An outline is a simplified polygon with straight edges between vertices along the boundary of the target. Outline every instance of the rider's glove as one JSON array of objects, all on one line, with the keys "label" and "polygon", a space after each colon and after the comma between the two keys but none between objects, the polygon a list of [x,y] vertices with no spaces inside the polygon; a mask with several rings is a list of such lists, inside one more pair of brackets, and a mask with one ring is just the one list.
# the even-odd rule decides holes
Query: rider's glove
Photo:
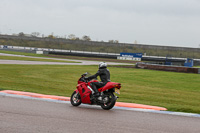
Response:
[{"label": "rider's glove", "polygon": [[84,77],[85,80],[89,80],[89,78],[88,77]]}]

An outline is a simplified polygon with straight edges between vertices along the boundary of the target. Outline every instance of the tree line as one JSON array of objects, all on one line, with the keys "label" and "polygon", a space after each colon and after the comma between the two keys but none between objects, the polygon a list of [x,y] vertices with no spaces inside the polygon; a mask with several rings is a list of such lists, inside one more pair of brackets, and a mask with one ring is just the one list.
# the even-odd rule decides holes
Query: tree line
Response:
[{"label": "tree line", "polygon": [[68,50],[85,51],[97,52],[110,53],[119,53],[123,52],[130,53],[144,53],[144,55],[153,56],[162,56],[188,58],[196,58],[200,59],[200,49],[196,48],[173,47],[167,46],[148,45],[136,44],[117,43],[111,42],[104,42],[90,41],[86,41],[79,39],[80,40],[75,40],[73,39],[77,37],[74,35],[69,35],[67,40],[67,38],[54,37],[54,35],[50,36],[42,37],[37,34],[39,33],[32,33],[32,35],[27,35],[23,33],[19,33],[19,34],[14,36],[8,35],[7,36],[7,37],[0,36],[0,45],[20,46],[31,47],[47,48],[56,49]]},{"label": "tree line", "polygon": [[[76,36],[75,34],[69,34],[68,37],[64,37],[64,38],[65,39],[76,40],[91,41],[93,40],[89,37],[91,36],[85,35],[84,34],[81,38]],[[43,33],[42,35],[38,32],[33,32],[30,34],[26,34],[22,32],[21,32],[17,34],[13,34],[15,35],[23,37],[23,36],[36,37],[40,37],[44,38],[45,37]],[[53,34],[48,35],[47,38],[55,39],[59,38],[63,38],[63,37],[61,37],[57,36],[52,33]],[[109,43],[119,43],[119,41],[117,40],[108,40]],[[103,40],[100,42],[105,42]]]}]

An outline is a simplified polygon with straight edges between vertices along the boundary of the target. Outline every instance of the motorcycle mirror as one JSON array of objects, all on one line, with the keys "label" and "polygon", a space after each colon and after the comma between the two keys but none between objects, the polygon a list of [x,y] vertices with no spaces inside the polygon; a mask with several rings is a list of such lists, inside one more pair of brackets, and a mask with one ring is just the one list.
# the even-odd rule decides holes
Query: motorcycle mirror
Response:
[{"label": "motorcycle mirror", "polygon": [[82,77],[87,75],[87,71],[86,73],[82,74]]}]

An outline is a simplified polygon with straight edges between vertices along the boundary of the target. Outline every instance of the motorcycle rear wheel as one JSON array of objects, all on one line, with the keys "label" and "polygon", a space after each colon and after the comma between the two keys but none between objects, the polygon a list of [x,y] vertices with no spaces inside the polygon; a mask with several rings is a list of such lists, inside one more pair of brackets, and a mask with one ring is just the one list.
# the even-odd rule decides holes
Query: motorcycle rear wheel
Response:
[{"label": "motorcycle rear wheel", "polygon": [[105,94],[105,98],[104,96],[103,101],[105,103],[101,104],[102,109],[107,110],[108,110],[112,109],[116,102],[116,98],[114,94],[109,92],[110,93]]},{"label": "motorcycle rear wheel", "polygon": [[81,98],[79,92],[74,91],[71,96],[70,101],[73,106],[79,106],[81,103]]}]

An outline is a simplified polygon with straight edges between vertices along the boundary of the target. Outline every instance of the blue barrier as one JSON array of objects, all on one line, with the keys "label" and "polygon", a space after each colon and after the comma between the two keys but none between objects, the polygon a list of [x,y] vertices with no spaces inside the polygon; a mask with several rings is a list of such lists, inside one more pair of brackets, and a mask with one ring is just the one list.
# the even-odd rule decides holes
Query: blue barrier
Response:
[{"label": "blue barrier", "polygon": [[120,53],[120,56],[123,57],[129,57],[142,58],[142,55],[144,54],[140,53]]}]

